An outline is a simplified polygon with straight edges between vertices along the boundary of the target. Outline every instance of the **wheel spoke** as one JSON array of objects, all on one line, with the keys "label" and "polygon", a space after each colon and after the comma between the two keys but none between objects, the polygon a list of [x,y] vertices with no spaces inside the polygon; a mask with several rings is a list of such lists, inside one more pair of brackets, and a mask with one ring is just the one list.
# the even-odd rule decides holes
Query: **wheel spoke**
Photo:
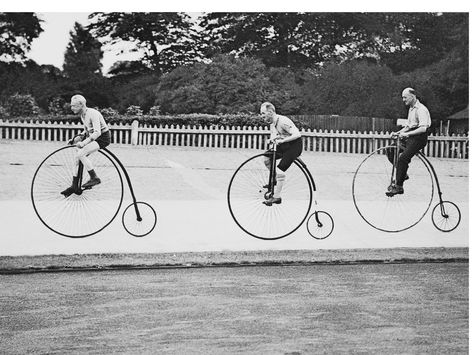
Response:
[{"label": "wheel spoke", "polygon": [[[91,189],[82,191],[80,195],[74,193],[66,198],[59,193],[71,185],[75,168],[75,156],[77,149],[73,147],[65,147],[57,150],[47,157],[40,165],[35,173],[32,183],[31,196],[35,211],[42,222],[51,230],[61,235],[74,238],[85,237],[96,233],[106,227],[114,218],[118,212],[123,198],[123,184],[121,176],[114,162],[106,154],[101,151],[93,153],[89,156],[97,173],[101,180],[101,184],[95,186]],[[83,176],[83,183],[89,179]]]},{"label": "wheel spoke", "polygon": [[228,187],[228,203],[232,217],[242,230],[256,238],[265,239],[278,239],[290,234],[296,230],[304,221],[309,212],[312,201],[312,191],[309,179],[299,165],[295,162],[286,172],[286,176],[281,195],[282,203],[269,206],[263,204],[267,190],[262,187],[269,182],[269,171],[264,164],[264,155],[262,154],[249,159],[240,166],[234,174]]},{"label": "wheel spoke", "polygon": [[404,194],[387,197],[385,194],[391,182],[392,166],[387,157],[387,153],[394,150],[394,147],[384,147],[375,151],[365,158],[359,166],[354,176],[352,188],[353,200],[359,214],[371,226],[382,231],[391,232],[398,232],[412,227],[420,221],[428,210],[433,198],[434,188],[432,175],[425,162],[417,154],[412,158],[408,171],[409,179],[404,182]]}]

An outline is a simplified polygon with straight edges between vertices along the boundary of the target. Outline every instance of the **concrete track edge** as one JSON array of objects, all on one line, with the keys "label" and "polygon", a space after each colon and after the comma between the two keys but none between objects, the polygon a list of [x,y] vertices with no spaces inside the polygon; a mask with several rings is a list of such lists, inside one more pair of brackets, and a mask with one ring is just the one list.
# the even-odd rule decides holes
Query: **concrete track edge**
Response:
[{"label": "concrete track edge", "polygon": [[207,267],[237,267],[283,265],[310,265],[314,264],[333,265],[383,263],[418,263],[469,262],[469,248],[391,248],[389,249],[351,249],[317,250],[270,250],[236,251],[184,252],[174,253],[140,253],[128,254],[124,253],[108,254],[87,254],[23,256],[0,256],[0,274],[17,274],[24,273],[47,272],[88,271],[139,269],[192,268]]}]

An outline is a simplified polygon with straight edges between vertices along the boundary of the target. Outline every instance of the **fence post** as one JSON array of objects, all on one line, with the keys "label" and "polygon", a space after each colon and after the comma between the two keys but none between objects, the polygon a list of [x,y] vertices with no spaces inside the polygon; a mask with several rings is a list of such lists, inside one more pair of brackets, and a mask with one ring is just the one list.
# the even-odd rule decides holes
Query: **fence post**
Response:
[{"label": "fence post", "polygon": [[131,144],[133,145],[137,145],[138,143],[138,120],[134,120],[131,125]]}]

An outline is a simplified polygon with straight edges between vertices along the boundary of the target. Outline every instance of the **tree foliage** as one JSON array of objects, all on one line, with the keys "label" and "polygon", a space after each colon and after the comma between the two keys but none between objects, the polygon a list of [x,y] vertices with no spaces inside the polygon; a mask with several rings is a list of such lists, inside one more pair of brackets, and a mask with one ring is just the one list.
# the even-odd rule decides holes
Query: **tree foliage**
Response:
[{"label": "tree foliage", "polygon": [[101,61],[103,57],[102,45],[98,40],[91,36],[90,32],[80,24],[75,22],[73,31],[70,32],[70,39],[64,57],[64,61],[63,70],[65,75],[70,78],[79,78],[90,77],[96,75],[101,75],[101,70],[102,66]]},{"label": "tree foliage", "polygon": [[383,17],[379,14],[353,13],[208,13],[201,18],[200,25],[203,29],[201,38],[203,42],[212,43],[206,47],[205,53],[209,58],[218,53],[232,54],[238,56],[247,56],[259,58],[267,66],[298,68],[315,68],[327,61],[340,61],[365,56],[373,56],[380,48],[392,44],[386,39],[389,35],[389,26],[382,21]]},{"label": "tree foliage", "polygon": [[306,83],[304,90],[304,113],[333,114],[348,116],[361,116],[395,118],[404,116],[400,96],[400,88],[396,78],[388,68],[361,60],[329,65],[325,67],[311,80]]},{"label": "tree foliage", "polygon": [[[73,94],[82,93],[90,105],[108,109],[112,113],[123,113],[131,106],[137,106],[145,113],[152,111],[161,115],[186,113],[207,114],[233,114],[254,115],[263,101],[272,101],[281,113],[289,115],[306,114],[331,114],[395,118],[406,116],[406,110],[399,97],[403,87],[414,87],[419,92],[421,101],[427,105],[434,119],[442,118],[467,107],[469,94],[468,31],[468,13],[207,13],[200,20],[201,29],[195,30],[186,15],[178,13],[97,13],[91,15],[92,25],[86,29],[77,24],[72,33],[63,71],[50,65],[41,65],[19,58],[28,48],[24,45],[16,52],[7,46],[14,44],[8,31],[14,31],[22,44],[34,37],[34,14],[18,14],[15,20],[4,20],[12,14],[0,13],[0,22],[7,34],[0,38],[0,47],[5,49],[4,54],[13,53],[16,61],[0,62],[0,105],[5,105],[11,95],[32,95],[43,112],[60,113]],[[118,62],[109,70],[110,78],[98,75],[102,54],[99,39],[105,43],[134,42],[144,56],[134,62]],[[29,16],[31,23],[26,21],[23,30],[29,29],[32,34],[23,38],[19,29],[12,30],[13,23],[18,26],[20,16]],[[202,51],[207,59],[200,60]]]},{"label": "tree foliage", "polygon": [[246,58],[235,58],[231,56],[218,56],[209,64],[199,63],[190,66],[178,68],[163,77],[156,90],[156,102],[165,113],[242,113],[257,112],[262,102],[268,100],[272,100],[278,105],[282,105],[288,114],[295,113],[299,108],[298,102],[299,98],[295,75],[291,71],[283,69],[268,69],[258,60]]},{"label": "tree foliage", "polygon": [[37,38],[43,30],[41,27],[41,20],[39,20],[35,13],[0,13],[0,60],[8,60],[22,61],[25,59],[25,55],[30,49],[33,39]]},{"label": "tree foliage", "polygon": [[105,43],[114,44],[121,41],[128,41],[137,45],[131,50],[143,53],[142,62],[155,71],[161,73],[167,72],[179,66],[194,62],[200,55],[196,48],[195,33],[189,20],[189,16],[183,13],[160,13],[140,12],[128,13],[118,12],[108,13],[98,12],[90,15],[91,23],[88,27],[96,38],[103,39]]}]

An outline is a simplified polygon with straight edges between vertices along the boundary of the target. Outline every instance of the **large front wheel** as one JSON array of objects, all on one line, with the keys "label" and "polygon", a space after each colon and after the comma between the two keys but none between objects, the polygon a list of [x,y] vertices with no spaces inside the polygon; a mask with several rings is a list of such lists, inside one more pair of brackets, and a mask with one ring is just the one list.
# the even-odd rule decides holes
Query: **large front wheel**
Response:
[{"label": "large front wheel", "polygon": [[427,213],[433,198],[434,188],[433,179],[426,162],[417,154],[411,160],[407,174],[408,178],[404,183],[404,193],[390,197],[385,194],[391,183],[392,175],[392,165],[387,156],[393,156],[396,147],[389,146],[375,150],[362,161],[354,174],[352,188],[353,201],[360,216],[370,225],[379,230],[387,232],[399,232],[415,226]]},{"label": "large front wheel", "polygon": [[263,203],[269,194],[269,189],[264,187],[269,182],[269,171],[264,163],[265,154],[260,154],[245,161],[235,172],[230,182],[227,195],[230,212],[235,222],[243,231],[256,238],[270,240],[282,238],[294,232],[305,220],[310,210],[312,202],[312,190],[309,178],[297,160],[294,162],[286,172],[286,176],[281,193],[282,203],[268,206]]},{"label": "large front wheel", "polygon": [[[75,163],[77,148],[72,146],[67,146],[59,149],[47,156],[39,166],[34,175],[31,187],[31,197],[34,209],[42,223],[55,233],[72,238],[80,238],[92,235],[100,231],[110,224],[119,211],[123,197],[123,185],[122,178],[116,165],[109,156],[100,150],[89,155],[95,171],[102,182],[90,189],[79,189],[67,197],[62,196],[61,191],[72,185],[73,175],[77,175],[77,167]],[[87,172],[84,172],[84,182],[88,180]]]}]

